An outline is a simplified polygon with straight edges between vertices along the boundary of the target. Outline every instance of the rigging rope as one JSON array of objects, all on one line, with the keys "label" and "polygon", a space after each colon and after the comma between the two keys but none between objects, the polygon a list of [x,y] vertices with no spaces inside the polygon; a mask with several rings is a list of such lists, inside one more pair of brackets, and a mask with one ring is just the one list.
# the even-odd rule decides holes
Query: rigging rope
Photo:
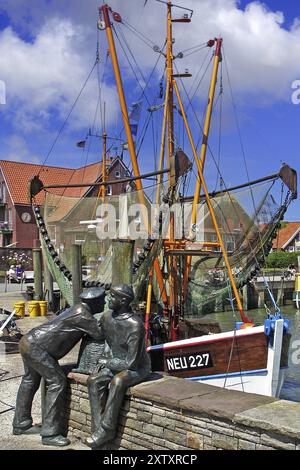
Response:
[{"label": "rigging rope", "polygon": [[[222,45],[223,50],[223,54],[226,70],[230,91],[231,99],[235,117],[237,129],[243,157],[244,164],[250,191],[254,210],[254,218],[259,226],[259,223],[257,211],[255,203],[254,198],[252,187],[250,184],[250,178],[249,171],[246,159],[246,155],[242,137],[240,123],[237,110],[237,107],[234,99],[233,90],[230,78],[225,53],[225,49]],[[265,285],[267,289],[273,305],[277,311],[281,311],[280,310],[271,292],[263,271],[263,276]],[[262,252],[264,258],[265,266],[267,262],[265,250],[263,243],[261,234],[260,230],[258,230]],[[274,276],[273,281],[274,283]]]},{"label": "rigging rope", "polygon": [[153,46],[155,46],[155,44],[151,39],[146,37],[144,34],[139,31],[134,27],[127,22],[127,21],[123,19],[121,24],[125,27],[131,31],[131,33],[138,37],[141,41],[153,50]]},{"label": "rigging rope", "polygon": [[[218,155],[218,160],[217,164],[220,169],[221,158],[221,154],[222,134],[222,128],[223,108],[223,75],[222,62],[221,64],[221,68],[220,87],[220,92],[218,98],[222,98],[220,100],[220,105],[219,126],[219,136]],[[218,175],[217,178],[215,188],[215,192],[217,189],[218,183],[220,180],[220,188],[221,190],[222,181],[223,181],[222,177],[218,178]]]},{"label": "rigging rope", "polygon": [[[127,54],[125,49],[122,44],[115,27],[113,25],[113,29],[116,36],[125,56],[130,67],[138,84],[142,91],[142,96],[144,96],[149,106],[150,106],[150,102],[145,92],[145,88],[143,88],[131,62]],[[129,46],[123,33],[120,28],[120,33],[125,44],[142,78],[143,82],[146,82],[145,78]]]},{"label": "rigging rope", "polygon": [[42,164],[41,165],[38,175],[39,176],[41,171],[45,165],[53,150],[63,131],[75,107],[85,88],[98,62],[98,58],[96,58],[96,60],[81,89],[69,112],[63,123],[46,156]]}]

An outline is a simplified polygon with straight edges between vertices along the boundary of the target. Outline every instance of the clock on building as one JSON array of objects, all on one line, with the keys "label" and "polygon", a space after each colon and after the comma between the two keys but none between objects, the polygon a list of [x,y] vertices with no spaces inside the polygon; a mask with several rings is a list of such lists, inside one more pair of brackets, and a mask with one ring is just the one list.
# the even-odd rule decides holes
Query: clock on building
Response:
[{"label": "clock on building", "polygon": [[31,220],[31,214],[28,212],[24,212],[21,214],[21,218],[24,223],[29,223]]}]

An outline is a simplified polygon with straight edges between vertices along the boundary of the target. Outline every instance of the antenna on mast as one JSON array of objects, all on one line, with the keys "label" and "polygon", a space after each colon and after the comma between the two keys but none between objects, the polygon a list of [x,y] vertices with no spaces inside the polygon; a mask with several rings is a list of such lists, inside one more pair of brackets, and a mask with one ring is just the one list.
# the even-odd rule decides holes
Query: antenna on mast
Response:
[{"label": "antenna on mast", "polygon": [[[155,1],[159,3],[160,3],[164,4],[168,6],[169,4],[172,8],[173,7],[184,10],[190,12],[190,20],[192,17],[194,12],[195,11],[191,9],[177,4],[172,3],[168,1],[162,0],[153,0]],[[145,6],[148,0],[146,0],[145,4],[143,5]],[[187,17],[186,19],[188,19]]]}]

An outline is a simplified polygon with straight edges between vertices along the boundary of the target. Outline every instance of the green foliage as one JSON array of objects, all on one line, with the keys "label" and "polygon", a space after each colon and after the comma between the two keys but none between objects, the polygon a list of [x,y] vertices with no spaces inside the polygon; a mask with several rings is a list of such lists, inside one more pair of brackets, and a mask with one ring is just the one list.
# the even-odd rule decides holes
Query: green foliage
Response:
[{"label": "green foliage", "polygon": [[289,265],[294,264],[297,269],[298,263],[298,256],[300,256],[300,253],[277,251],[279,252],[274,252],[270,253],[267,259],[267,263],[266,267],[269,268],[287,268]]},{"label": "green foliage", "polygon": [[24,251],[25,252],[21,251],[16,252],[11,250],[1,258],[2,262],[5,263],[8,268],[12,266],[12,267],[21,266],[25,269],[27,269],[32,263],[32,258]]}]

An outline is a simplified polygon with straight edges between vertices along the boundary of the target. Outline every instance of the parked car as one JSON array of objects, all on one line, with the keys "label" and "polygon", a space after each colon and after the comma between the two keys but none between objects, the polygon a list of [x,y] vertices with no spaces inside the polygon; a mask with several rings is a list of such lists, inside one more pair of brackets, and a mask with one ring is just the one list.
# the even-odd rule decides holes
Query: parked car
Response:
[{"label": "parked car", "polygon": [[26,270],[24,273],[24,277],[25,277],[24,281],[27,282],[34,282],[34,271],[32,270],[33,271]]}]

